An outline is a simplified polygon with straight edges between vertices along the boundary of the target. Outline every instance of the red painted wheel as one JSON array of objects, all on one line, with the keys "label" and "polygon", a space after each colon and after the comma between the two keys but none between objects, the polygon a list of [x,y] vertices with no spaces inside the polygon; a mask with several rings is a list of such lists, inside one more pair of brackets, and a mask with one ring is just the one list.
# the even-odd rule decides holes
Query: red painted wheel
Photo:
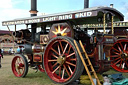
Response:
[{"label": "red painted wheel", "polygon": [[61,37],[57,37],[53,39],[52,39],[46,47],[44,55],[44,65],[45,71],[51,80],[52,80],[57,83],[66,84],[67,84],[74,81],[79,78],[83,71],[84,65],[83,67],[82,61],[81,61],[75,46],[73,42],[73,39],[68,37],[63,37],[59,36]]},{"label": "red painted wheel", "polygon": [[50,39],[54,38],[58,36],[64,36],[73,37],[74,36],[74,32],[72,27],[67,23],[55,23],[57,24],[53,24],[51,28],[49,33],[49,37]]},{"label": "red painted wheel", "polygon": [[19,54],[15,55],[15,56],[12,61],[12,65],[10,66],[12,66],[12,70],[13,74],[17,77],[25,77],[28,71],[28,63],[26,57],[22,55]]},{"label": "red painted wheel", "polygon": [[110,58],[111,62],[111,66],[116,70],[120,72],[128,72],[128,40],[120,40],[116,42],[113,46],[110,51],[110,56],[111,54]]},{"label": "red painted wheel", "polygon": [[42,65],[37,65],[39,70],[41,71],[39,72],[45,72],[45,71]]}]

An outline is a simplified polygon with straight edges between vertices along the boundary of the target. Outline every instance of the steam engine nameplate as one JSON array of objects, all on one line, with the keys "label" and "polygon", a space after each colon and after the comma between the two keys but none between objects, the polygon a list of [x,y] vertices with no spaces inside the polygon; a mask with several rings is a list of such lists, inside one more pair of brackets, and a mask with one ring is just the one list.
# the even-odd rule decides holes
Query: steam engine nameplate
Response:
[{"label": "steam engine nameplate", "polygon": [[40,44],[47,44],[49,41],[49,36],[47,35],[40,35]]}]

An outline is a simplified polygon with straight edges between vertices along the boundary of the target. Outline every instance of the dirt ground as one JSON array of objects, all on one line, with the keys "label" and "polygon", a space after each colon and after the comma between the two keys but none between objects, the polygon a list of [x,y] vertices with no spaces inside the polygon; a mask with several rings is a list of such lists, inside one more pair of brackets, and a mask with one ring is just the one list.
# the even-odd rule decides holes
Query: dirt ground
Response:
[{"label": "dirt ground", "polygon": [[[55,84],[50,80],[46,74],[39,71],[36,73],[35,72],[37,71],[30,68],[29,69],[27,76],[24,78],[18,78],[13,75],[11,68],[11,63],[13,56],[12,54],[11,56],[9,55],[7,56],[6,54],[2,60],[2,68],[0,68],[0,85],[58,85],[56,84]],[[104,73],[106,74],[110,74],[121,73],[116,71],[112,69],[109,71]],[[128,73],[123,73],[124,76],[128,78]]]}]

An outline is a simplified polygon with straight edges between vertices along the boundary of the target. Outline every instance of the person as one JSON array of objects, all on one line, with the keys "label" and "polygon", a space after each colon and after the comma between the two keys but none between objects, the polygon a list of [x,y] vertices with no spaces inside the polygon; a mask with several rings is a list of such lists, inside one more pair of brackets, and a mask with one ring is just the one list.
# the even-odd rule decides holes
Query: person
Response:
[{"label": "person", "polygon": [[1,62],[1,58],[3,58],[2,50],[0,48],[0,69],[2,67]]},{"label": "person", "polygon": [[9,54],[11,54],[11,47],[8,51]]},{"label": "person", "polygon": [[21,51],[19,47],[17,49],[17,53],[21,53],[19,52]]},{"label": "person", "polygon": [[4,49],[2,47],[1,51],[2,55],[4,53]]}]

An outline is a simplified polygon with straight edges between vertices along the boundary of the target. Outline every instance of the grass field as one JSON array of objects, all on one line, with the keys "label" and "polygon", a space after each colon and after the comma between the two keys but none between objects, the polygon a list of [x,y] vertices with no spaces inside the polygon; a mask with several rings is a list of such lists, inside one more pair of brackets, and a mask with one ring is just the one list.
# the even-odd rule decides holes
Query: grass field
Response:
[{"label": "grass field", "polygon": [[0,85],[56,85],[53,83],[52,82],[45,73],[41,73],[39,70],[36,74],[35,72],[37,71],[30,68],[29,69],[27,76],[24,78],[18,78],[13,75],[11,68],[11,63],[13,56],[4,56],[4,58],[2,60],[2,68],[0,68]]},{"label": "grass field", "polygon": [[[0,68],[0,85],[56,85],[58,84],[54,84],[48,77],[45,73],[41,73],[39,70],[36,74],[35,72],[37,71],[30,68],[29,69],[27,76],[24,78],[18,78],[13,75],[11,68],[11,63],[13,56],[13,55],[11,56],[4,56],[4,58],[2,60],[2,68]],[[110,71],[103,73],[106,74],[110,74],[121,73],[116,71],[112,69]],[[128,73],[123,73],[124,76],[128,78]]]}]

